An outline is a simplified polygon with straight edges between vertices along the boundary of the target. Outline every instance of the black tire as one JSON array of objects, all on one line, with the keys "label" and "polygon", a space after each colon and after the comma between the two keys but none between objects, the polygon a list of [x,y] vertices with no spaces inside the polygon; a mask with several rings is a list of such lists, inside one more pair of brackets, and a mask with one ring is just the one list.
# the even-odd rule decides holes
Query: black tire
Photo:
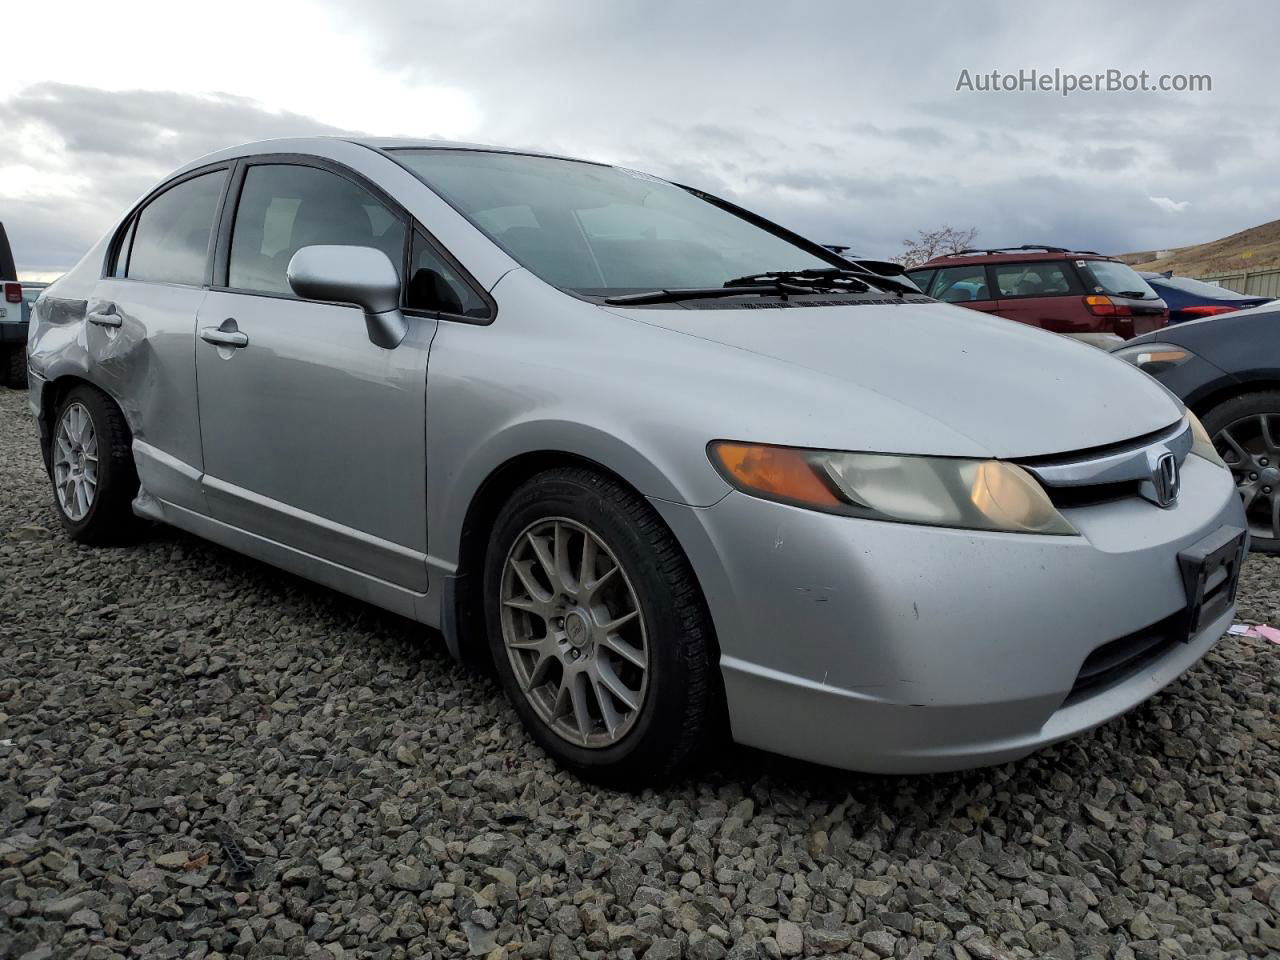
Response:
[{"label": "black tire", "polygon": [[0,376],[6,386],[16,389],[27,389],[26,351],[25,345],[10,346],[6,351],[0,371]]},{"label": "black tire", "polygon": [[80,385],[69,391],[59,404],[53,426],[54,460],[56,456],[57,433],[64,414],[73,404],[79,403],[88,413],[98,444],[97,488],[86,514],[78,520],[72,519],[63,508],[56,488],[55,467],[51,465],[50,474],[56,512],[71,538],[82,543],[100,545],[124,542],[135,534],[140,524],[132,511],[132,502],[140,488],[131,448],[131,433],[122,413],[111,398],[93,386]]},{"label": "black tire", "polygon": [[[1201,419],[1206,431],[1221,450],[1224,445],[1219,439],[1222,431],[1249,419],[1264,415],[1275,418],[1273,432],[1280,441],[1280,391],[1264,391],[1240,395],[1219,403],[1202,414]],[[1280,554],[1280,537],[1261,536],[1257,525],[1260,517],[1259,508],[1254,506],[1249,512],[1251,523],[1251,551],[1265,554]],[[1280,496],[1280,488],[1274,488],[1276,496]],[[1237,476],[1238,482],[1244,478]],[[1274,465],[1280,467],[1280,463]]]},{"label": "black tire", "polygon": [[[719,731],[720,700],[714,634],[705,603],[686,557],[666,526],[643,499],[613,479],[588,469],[570,467],[546,471],[519,487],[497,515],[486,552],[483,597],[491,657],[508,696],[530,734],[556,761],[585,779],[624,789],[636,789],[663,782],[690,768]],[[534,523],[550,518],[564,518],[588,526],[606,545],[625,572],[649,637],[648,687],[629,731],[607,746],[587,747],[564,740],[542,719],[520,688],[503,639],[501,591],[502,573],[515,540]]]}]

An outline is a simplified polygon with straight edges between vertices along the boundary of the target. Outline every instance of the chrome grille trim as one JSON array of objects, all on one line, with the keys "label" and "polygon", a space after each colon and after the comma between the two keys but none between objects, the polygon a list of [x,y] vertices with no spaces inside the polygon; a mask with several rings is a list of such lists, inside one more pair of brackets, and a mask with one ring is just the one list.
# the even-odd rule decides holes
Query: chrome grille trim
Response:
[{"label": "chrome grille trim", "polygon": [[1049,461],[1039,461],[1019,464],[1043,484],[1053,487],[1076,487],[1151,480],[1154,465],[1162,453],[1172,453],[1180,465],[1193,446],[1193,438],[1190,424],[1184,419],[1156,437],[1146,439],[1131,447],[1096,455],[1070,457]]}]

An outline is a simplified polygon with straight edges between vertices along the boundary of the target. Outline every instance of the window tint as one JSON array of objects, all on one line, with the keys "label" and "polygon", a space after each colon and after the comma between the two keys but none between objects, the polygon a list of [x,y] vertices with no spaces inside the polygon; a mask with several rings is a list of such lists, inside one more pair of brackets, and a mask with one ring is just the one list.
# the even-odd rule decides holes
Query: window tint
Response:
[{"label": "window tint", "polygon": [[407,308],[482,318],[489,317],[489,308],[485,302],[440,256],[421,234],[414,233],[406,298]]},{"label": "window tint", "polygon": [[1031,262],[1025,263],[1000,264],[994,267],[999,297],[1033,297],[1063,295],[1071,292],[1071,282],[1066,272],[1067,268],[1065,262]]},{"label": "window tint", "polygon": [[298,165],[268,164],[251,166],[247,170],[237,209],[231,244],[228,284],[231,288],[272,293],[292,294],[285,275],[288,263],[299,248],[312,245],[370,246],[384,251],[400,273],[406,236],[403,222],[369,192],[350,180],[325,170]]},{"label": "window tint", "polygon": [[150,202],[140,213],[137,219],[125,273],[131,279],[198,286],[203,285],[210,238],[219,198],[226,175],[224,170],[198,176],[174,186]]},{"label": "window tint", "polygon": [[961,302],[987,300],[991,298],[986,280],[985,267],[981,264],[940,269],[935,277],[929,292],[930,296],[946,302]]}]

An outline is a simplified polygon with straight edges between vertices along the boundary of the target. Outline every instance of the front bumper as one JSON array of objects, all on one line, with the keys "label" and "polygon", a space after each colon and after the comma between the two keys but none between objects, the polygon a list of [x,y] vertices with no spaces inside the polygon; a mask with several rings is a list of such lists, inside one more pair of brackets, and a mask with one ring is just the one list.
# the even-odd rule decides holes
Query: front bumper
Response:
[{"label": "front bumper", "polygon": [[832,766],[874,772],[931,772],[1004,762],[1102,723],[1145,700],[1194,664],[1222,635],[1234,610],[1227,610],[1188,641],[1178,641],[1132,672],[1072,696],[1083,662],[1096,648],[1171,618],[1188,603],[1176,555],[1224,524],[1243,526],[1242,509],[1229,473],[1191,456],[1183,464],[1181,497],[1170,510],[1133,498],[1063,511],[1082,536],[1051,537],[942,529],[832,516],[733,493],[713,507],[695,508],[654,501],[690,556],[716,625],[732,732],[741,743]]}]

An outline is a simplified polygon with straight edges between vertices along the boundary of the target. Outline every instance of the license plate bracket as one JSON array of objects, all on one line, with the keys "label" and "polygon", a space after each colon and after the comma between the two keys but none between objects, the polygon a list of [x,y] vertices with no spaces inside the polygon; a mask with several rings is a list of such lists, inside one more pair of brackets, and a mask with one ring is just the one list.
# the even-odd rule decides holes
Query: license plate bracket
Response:
[{"label": "license plate bracket", "polygon": [[1220,528],[1178,554],[1178,561],[1188,601],[1186,610],[1184,640],[1188,640],[1207,624],[1227,610],[1234,601],[1247,542],[1246,530],[1228,525]]}]

